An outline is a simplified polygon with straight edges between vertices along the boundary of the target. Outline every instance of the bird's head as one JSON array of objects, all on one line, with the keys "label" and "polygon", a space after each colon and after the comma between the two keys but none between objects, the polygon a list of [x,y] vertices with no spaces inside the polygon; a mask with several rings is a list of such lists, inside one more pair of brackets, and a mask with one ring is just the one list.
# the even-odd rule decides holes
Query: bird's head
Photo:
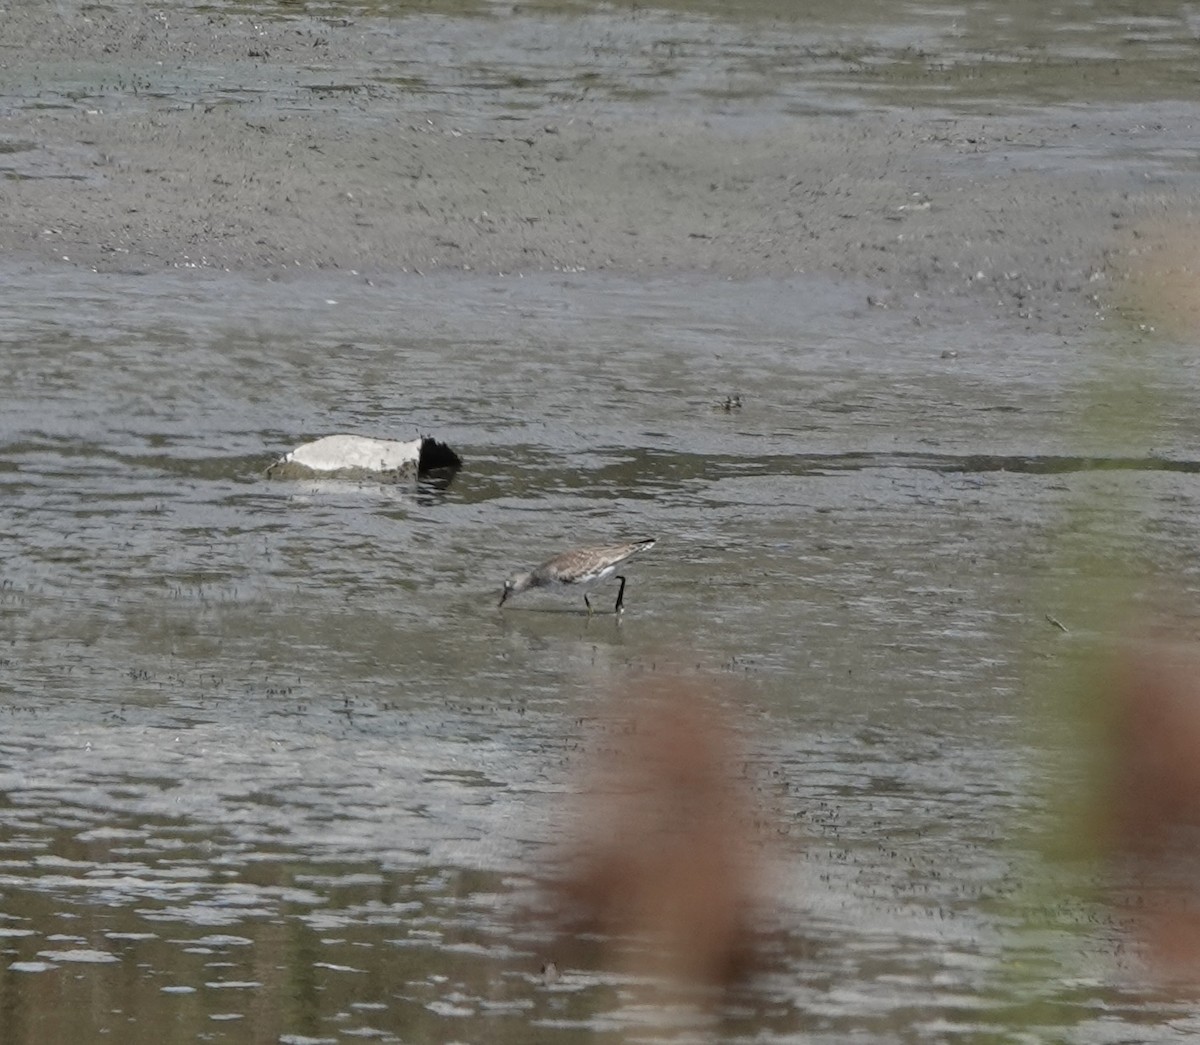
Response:
[{"label": "bird's head", "polygon": [[519,593],[529,588],[532,577],[530,573],[518,573],[505,580],[499,602],[499,606],[503,606],[506,600],[511,596]]}]

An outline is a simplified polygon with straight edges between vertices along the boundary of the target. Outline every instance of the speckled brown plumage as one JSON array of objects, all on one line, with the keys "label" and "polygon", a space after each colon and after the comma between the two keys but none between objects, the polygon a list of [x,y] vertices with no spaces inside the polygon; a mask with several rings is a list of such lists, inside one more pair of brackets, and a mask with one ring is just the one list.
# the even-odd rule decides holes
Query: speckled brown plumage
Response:
[{"label": "speckled brown plumage", "polygon": [[[515,574],[505,582],[500,601],[501,606],[511,596],[533,587],[559,588],[572,585],[587,588],[615,574],[617,567],[639,552],[655,545],[656,539],[651,538],[616,544],[578,547],[562,553],[529,570]],[[616,575],[621,584],[613,612],[621,612],[626,580],[624,576]],[[585,592],[584,600],[589,612],[592,608]]]}]

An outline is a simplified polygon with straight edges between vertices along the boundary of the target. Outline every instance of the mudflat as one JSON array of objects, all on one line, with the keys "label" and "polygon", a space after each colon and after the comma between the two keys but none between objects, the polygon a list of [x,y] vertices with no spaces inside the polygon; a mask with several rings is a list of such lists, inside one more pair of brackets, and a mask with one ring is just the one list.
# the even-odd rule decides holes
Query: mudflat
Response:
[{"label": "mudflat", "polygon": [[[259,14],[220,9],[4,4],[0,69],[0,252],[9,259],[127,272],[195,266],[271,276],[317,268],[382,273],[466,270],[487,273],[609,270],[624,275],[698,272],[733,278],[821,273],[859,281],[874,305],[923,309],[964,295],[1032,324],[1086,323],[1097,311],[1130,249],[1131,230],[1190,204],[1196,178],[1177,168],[1168,146],[1192,121],[1191,109],[1140,96],[1086,107],[960,97],[943,106],[917,105],[909,82],[863,84],[863,56],[815,48],[810,30],[769,20],[732,23],[614,10],[603,17],[565,12],[384,17],[347,5],[344,15],[294,18],[267,4]],[[927,56],[924,78],[937,78],[939,65]]]},{"label": "mudflat", "polygon": [[[1159,318],[1196,301],[1195,166],[1195,34],[1186,9],[1133,16],[1122,0],[1073,5],[881,0],[612,0],[172,0],[0,0],[0,650],[1,1036],[5,1045],[97,1041],[391,1041],[840,1040],[1200,1041],[1189,999],[1141,979],[1131,923],[1195,908],[1131,864],[1108,887],[1083,832],[1119,836],[1105,785],[1084,818],[1077,785],[1101,782],[1097,738],[1117,719],[1071,679],[1098,675],[1127,590],[1140,606],[1190,606],[1198,581],[1195,338],[1165,338]],[[743,826],[764,835],[763,969],[709,1032],[689,1006],[642,1004],[648,977],[616,951],[574,957],[529,926],[529,888],[579,824],[632,823],[636,807],[577,805],[592,763],[604,772],[636,750],[689,783],[687,809],[725,807],[699,854],[758,850]],[[285,451],[334,432],[406,441],[431,432],[463,456],[452,484],[264,479]],[[645,536],[661,542],[630,566],[624,613],[543,591],[497,608],[505,578],[566,548]],[[742,712],[736,754],[683,727],[661,746],[608,698],[659,699],[645,684],[664,673],[699,684],[693,695]],[[757,807],[741,814],[681,755],[708,747]],[[650,859],[678,897],[701,897],[669,831]],[[641,889],[636,907],[688,911]]]}]

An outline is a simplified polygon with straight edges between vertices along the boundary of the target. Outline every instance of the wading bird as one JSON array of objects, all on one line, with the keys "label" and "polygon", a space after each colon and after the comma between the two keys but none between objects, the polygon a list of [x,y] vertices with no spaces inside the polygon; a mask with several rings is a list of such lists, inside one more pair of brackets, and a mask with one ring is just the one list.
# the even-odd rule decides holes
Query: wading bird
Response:
[{"label": "wading bird", "polygon": [[618,567],[637,553],[653,546],[657,540],[652,538],[611,545],[581,547],[564,552],[527,571],[515,574],[505,581],[499,605],[503,605],[508,598],[532,587],[562,588],[577,587],[585,592],[584,599],[589,615],[593,609],[585,591],[613,575],[621,582],[614,607],[614,613],[621,613],[627,577],[615,573]]}]

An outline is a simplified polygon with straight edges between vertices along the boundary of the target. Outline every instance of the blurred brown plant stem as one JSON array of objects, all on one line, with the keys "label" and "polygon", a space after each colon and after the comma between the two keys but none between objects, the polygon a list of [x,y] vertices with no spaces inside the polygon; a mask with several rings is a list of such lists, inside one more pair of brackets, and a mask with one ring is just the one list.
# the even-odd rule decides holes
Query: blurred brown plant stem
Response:
[{"label": "blurred brown plant stem", "polygon": [[639,684],[613,700],[604,721],[604,749],[591,751],[580,811],[567,845],[564,872],[551,883],[563,953],[578,952],[584,939],[599,940],[596,961],[611,968],[685,987],[727,987],[748,970],[754,948],[751,924],[761,876],[755,810],[744,775],[745,766],[733,718],[698,681],[670,678]]},{"label": "blurred brown plant stem", "polygon": [[1113,849],[1120,877],[1127,879],[1129,901],[1123,905],[1157,973],[1169,979],[1194,979],[1200,975],[1200,646],[1151,641],[1133,644],[1121,653],[1114,679],[1116,686],[1113,745]]}]

